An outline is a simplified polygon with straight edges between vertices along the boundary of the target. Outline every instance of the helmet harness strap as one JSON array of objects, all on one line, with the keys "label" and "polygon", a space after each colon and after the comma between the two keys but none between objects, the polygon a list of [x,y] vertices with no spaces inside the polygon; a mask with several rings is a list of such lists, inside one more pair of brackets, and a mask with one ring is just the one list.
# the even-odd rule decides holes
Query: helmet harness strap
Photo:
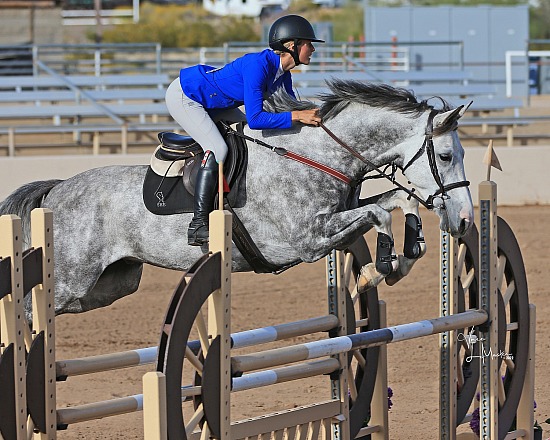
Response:
[{"label": "helmet harness strap", "polygon": [[298,44],[300,40],[295,38],[295,39],[291,40],[294,42],[294,50],[292,50],[283,45],[283,51],[289,53],[292,57],[294,61],[296,66],[300,65],[301,63],[299,59],[299,51],[297,50]]}]

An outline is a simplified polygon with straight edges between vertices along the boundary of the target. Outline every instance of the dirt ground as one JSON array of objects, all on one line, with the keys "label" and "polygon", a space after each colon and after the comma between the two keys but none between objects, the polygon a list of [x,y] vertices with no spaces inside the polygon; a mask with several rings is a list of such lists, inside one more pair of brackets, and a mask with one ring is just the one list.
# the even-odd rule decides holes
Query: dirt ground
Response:
[{"label": "dirt ground", "polygon": [[[78,315],[66,315],[56,318],[57,344],[57,359],[66,359],[157,345],[164,314],[172,292],[180,277],[180,273],[147,266],[138,292],[106,308]],[[234,274],[233,279],[233,296],[232,319],[233,331],[291,321],[326,314],[325,260],[312,264],[303,264],[280,275]],[[430,440],[438,438],[438,336],[434,336],[388,345],[389,383],[394,392],[393,407],[390,412],[390,439],[399,440],[414,437]],[[550,340],[549,299],[550,235],[546,229],[550,206],[532,206],[517,208],[501,207],[499,211],[515,231],[522,250],[527,272],[530,299],[537,307],[536,361],[535,418],[541,421],[550,417],[549,358]],[[381,286],[380,298],[387,302],[389,326],[436,317],[439,313],[438,280],[439,239],[436,215],[424,212],[428,253],[417,265],[409,277],[394,287]],[[141,376],[155,367],[153,365],[72,378],[57,385],[58,408],[141,393]],[[256,415],[305,403],[325,400],[329,395],[326,378],[320,378],[322,383],[306,380],[273,386],[259,390],[244,392],[233,400],[232,411],[236,418]],[[140,439],[143,435],[141,412],[72,425],[58,435],[60,439]],[[396,214],[394,231],[403,231],[398,223],[403,220]],[[545,425],[545,439],[550,435],[550,426]],[[366,235],[372,249],[373,233]],[[400,247],[399,236],[395,243]],[[470,428],[460,427],[461,432]]]}]

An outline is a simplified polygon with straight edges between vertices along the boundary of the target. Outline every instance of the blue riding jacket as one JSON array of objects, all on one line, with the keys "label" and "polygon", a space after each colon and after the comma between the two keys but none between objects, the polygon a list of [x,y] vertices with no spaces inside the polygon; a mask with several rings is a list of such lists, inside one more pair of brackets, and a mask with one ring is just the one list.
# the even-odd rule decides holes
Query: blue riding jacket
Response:
[{"label": "blue riding jacket", "polygon": [[292,87],[291,73],[287,71],[275,80],[280,64],[280,57],[271,50],[267,49],[261,52],[247,54],[218,69],[205,65],[198,65],[180,70],[180,83],[185,94],[208,110],[213,109],[236,108],[244,104],[248,123],[251,129],[291,128],[291,112],[272,113],[263,111],[263,101],[275,92],[282,85],[291,96],[295,97]]}]

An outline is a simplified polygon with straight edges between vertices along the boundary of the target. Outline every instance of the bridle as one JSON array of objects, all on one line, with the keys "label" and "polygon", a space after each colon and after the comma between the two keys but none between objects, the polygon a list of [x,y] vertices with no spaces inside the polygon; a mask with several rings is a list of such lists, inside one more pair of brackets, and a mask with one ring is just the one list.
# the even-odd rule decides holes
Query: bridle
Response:
[{"label": "bridle", "polygon": [[[452,183],[445,185],[441,180],[437,166],[433,141],[433,123],[434,117],[440,112],[432,108],[428,117],[423,144],[417,152],[403,168],[391,163],[392,171],[390,174],[386,173],[386,169],[382,170],[368,159],[364,157],[348,145],[337,136],[321,122],[320,125],[329,136],[356,158],[360,160],[378,174],[368,178],[385,178],[390,181],[393,185],[404,191],[409,195],[408,200],[414,198],[425,207],[430,210],[434,209],[434,199],[441,198],[442,204],[438,207],[445,210],[445,201],[451,197],[446,193],[453,189],[470,186],[470,182],[466,180]],[[407,188],[395,180],[395,172],[399,168],[403,174],[412,164],[422,156],[426,151],[432,175],[439,189],[424,200],[416,194],[414,188]]]},{"label": "bridle", "polygon": [[[222,123],[228,134],[237,136],[267,148],[281,156],[294,160],[319,170],[336,178],[348,185],[356,187],[363,181],[368,179],[383,178],[387,179],[396,187],[408,194],[408,200],[413,198],[429,210],[434,209],[434,200],[439,197],[442,202],[437,208],[445,210],[445,201],[451,197],[446,193],[453,189],[470,186],[470,182],[466,180],[444,185],[441,180],[437,166],[433,141],[433,119],[440,111],[431,108],[426,125],[423,144],[417,152],[405,166],[401,167],[394,163],[388,165],[382,170],[343,141],[321,122],[320,127],[335,141],[352,155],[371,168],[368,173],[375,171],[377,175],[370,175],[359,180],[353,180],[337,170],[287,150],[281,147],[275,147],[255,138],[246,135],[231,128],[228,124]],[[427,154],[431,172],[439,189],[424,200],[415,193],[415,188],[407,188],[396,180],[395,175],[398,168],[402,173],[425,153]],[[392,170],[390,174],[385,172],[390,166]]]}]

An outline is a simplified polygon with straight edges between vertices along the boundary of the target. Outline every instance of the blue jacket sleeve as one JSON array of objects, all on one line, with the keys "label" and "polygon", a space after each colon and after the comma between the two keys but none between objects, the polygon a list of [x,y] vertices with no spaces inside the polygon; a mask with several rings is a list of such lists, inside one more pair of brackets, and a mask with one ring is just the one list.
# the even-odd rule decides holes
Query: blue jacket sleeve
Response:
[{"label": "blue jacket sleeve", "polygon": [[270,80],[267,66],[255,65],[250,64],[243,69],[244,95],[244,102],[247,119],[250,128],[257,129],[290,128],[292,124],[290,112],[276,113],[265,112],[263,109],[264,93],[268,92],[267,82]]}]

